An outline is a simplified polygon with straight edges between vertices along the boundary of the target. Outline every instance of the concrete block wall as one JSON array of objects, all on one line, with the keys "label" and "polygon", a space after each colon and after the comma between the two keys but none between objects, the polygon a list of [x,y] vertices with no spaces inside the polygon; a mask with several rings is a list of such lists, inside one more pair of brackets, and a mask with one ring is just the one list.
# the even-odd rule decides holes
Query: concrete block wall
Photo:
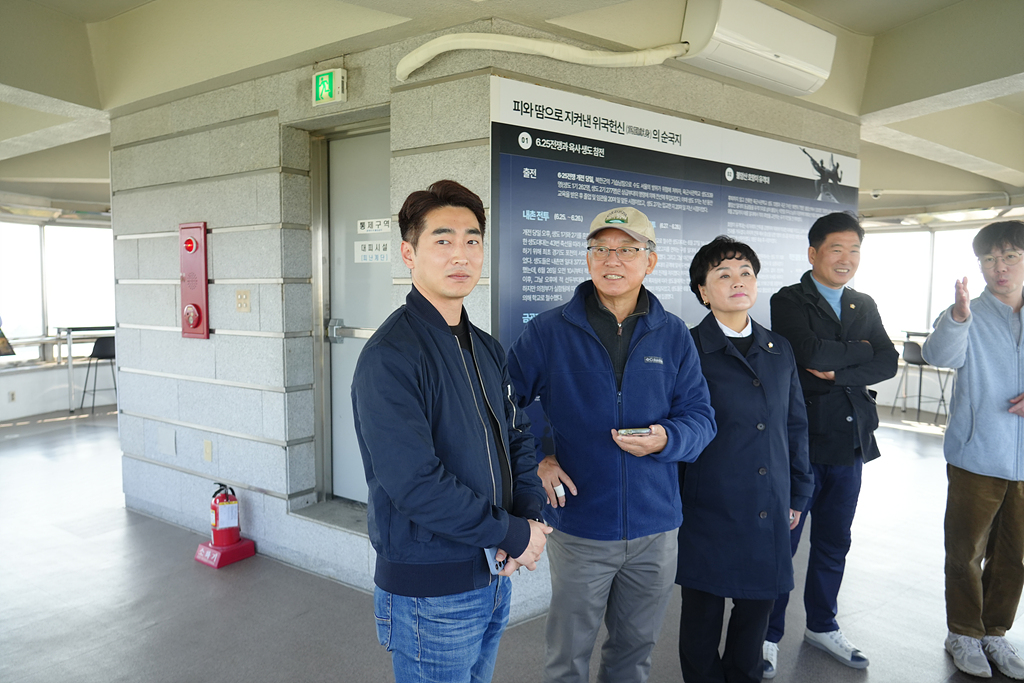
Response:
[{"label": "concrete block wall", "polygon": [[[312,67],[259,79],[113,119],[112,123],[112,207],[115,248],[116,302],[123,482],[127,506],[205,534],[209,529],[208,505],[215,480],[231,483],[239,494],[244,535],[257,541],[258,551],[367,589],[371,588],[373,552],[366,539],[288,513],[315,502],[313,303],[309,133],[291,124],[301,121],[313,128],[329,127],[380,104],[352,89],[349,102],[311,111],[308,91]],[[210,339],[182,339],[179,326],[180,297],[177,228],[183,222],[207,221]],[[371,51],[351,60],[352,72],[381,71],[371,82],[387,84],[383,51]],[[236,290],[249,291],[250,312],[236,310]]]},{"label": "concrete block wall", "polygon": [[[314,502],[317,453],[314,397],[315,333],[313,246],[321,237],[311,231],[309,132],[388,115],[391,129],[391,212],[396,215],[407,194],[443,177],[455,179],[478,193],[491,209],[490,74],[497,74],[854,155],[859,145],[859,124],[790,99],[734,86],[670,66],[615,70],[560,63],[542,57],[482,51],[460,51],[439,56],[402,84],[394,78],[395,65],[413,48],[440,34],[431,34],[320,63],[319,68],[345,66],[349,75],[349,102],[313,109],[309,102],[311,66],[209,92],[111,120],[112,174],[121,423],[125,501],[129,507],[204,532],[209,528],[207,511],[213,481],[229,481],[239,489],[245,535],[256,539],[259,551],[362,588],[371,589],[374,555],[365,536],[336,529],[290,512]],[[180,338],[176,225],[196,221],[208,222],[211,339]],[[512,618],[517,620],[544,612],[548,598],[546,567],[518,578]],[[482,283],[465,302],[473,322],[489,330],[491,313],[491,261],[487,257]],[[487,32],[555,39],[534,29],[492,19],[443,32]],[[397,258],[392,261],[392,303],[401,305],[408,291],[409,272]],[[251,313],[235,311],[235,290],[250,291]],[[398,253],[399,231],[392,231],[392,253]],[[347,402],[348,386],[334,391]],[[490,250],[494,230],[488,230],[485,245]],[[214,457],[203,459],[207,441]]]}]

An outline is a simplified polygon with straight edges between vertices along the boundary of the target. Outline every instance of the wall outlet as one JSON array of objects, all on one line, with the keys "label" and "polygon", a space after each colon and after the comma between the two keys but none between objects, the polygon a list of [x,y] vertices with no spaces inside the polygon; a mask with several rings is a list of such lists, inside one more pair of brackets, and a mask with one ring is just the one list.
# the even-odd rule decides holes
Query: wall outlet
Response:
[{"label": "wall outlet", "polygon": [[203,457],[204,461],[208,462],[212,462],[212,442],[209,440],[203,440]]},{"label": "wall outlet", "polygon": [[247,313],[251,312],[250,294],[250,290],[236,290],[236,312],[243,313]]},{"label": "wall outlet", "polygon": [[16,392],[14,391],[9,391],[8,394],[8,402],[15,402],[16,400]]}]

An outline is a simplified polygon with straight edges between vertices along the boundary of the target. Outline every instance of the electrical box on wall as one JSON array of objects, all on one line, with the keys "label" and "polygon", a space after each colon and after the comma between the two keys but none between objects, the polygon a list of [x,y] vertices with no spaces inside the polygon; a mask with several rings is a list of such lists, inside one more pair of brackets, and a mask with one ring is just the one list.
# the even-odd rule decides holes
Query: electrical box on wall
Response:
[{"label": "electrical box on wall", "polygon": [[207,339],[209,335],[207,262],[206,247],[206,222],[179,224],[179,246],[181,270],[181,319],[182,337]]}]

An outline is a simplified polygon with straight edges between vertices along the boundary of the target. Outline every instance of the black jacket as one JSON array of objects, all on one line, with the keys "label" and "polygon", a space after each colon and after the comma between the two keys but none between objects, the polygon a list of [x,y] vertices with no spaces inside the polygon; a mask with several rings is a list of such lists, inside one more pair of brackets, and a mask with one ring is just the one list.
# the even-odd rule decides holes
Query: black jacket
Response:
[{"label": "black jacket", "polygon": [[[810,459],[812,463],[831,465],[852,465],[855,461],[855,427],[865,463],[880,456],[873,434],[879,423],[873,392],[866,387],[893,377],[897,372],[898,354],[884,329],[876,306],[872,298],[847,287],[843,292],[841,302],[842,320],[837,318],[833,309],[818,291],[808,270],[799,283],[780,289],[771,299],[772,330],[787,338],[793,349],[804,394],[808,418]],[[807,372],[806,368],[835,372],[834,380],[823,380]]]}]

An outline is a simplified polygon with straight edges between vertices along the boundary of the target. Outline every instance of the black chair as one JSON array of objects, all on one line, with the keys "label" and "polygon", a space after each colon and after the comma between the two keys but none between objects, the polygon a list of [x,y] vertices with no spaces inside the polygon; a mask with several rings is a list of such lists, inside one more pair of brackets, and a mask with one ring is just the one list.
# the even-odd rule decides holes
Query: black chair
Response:
[{"label": "black chair", "polygon": [[[110,367],[116,395],[115,355],[115,337],[100,337],[95,342],[91,353],[88,357],[87,372],[80,407],[80,411],[84,405],[85,395],[90,392],[89,381],[90,372],[94,364],[103,361],[110,361]],[[95,408],[95,397],[98,374],[98,367],[96,372],[92,373],[93,379],[91,413]]]},{"label": "black chair", "polygon": [[[902,357],[904,361],[904,366],[897,387],[896,399],[894,399],[890,414],[894,413],[897,401],[902,394],[903,404],[901,412],[906,412],[908,395],[907,390],[908,371],[912,366],[916,366],[918,370],[917,407],[917,420],[920,420],[921,401],[930,402],[937,402],[935,416],[937,421],[940,410],[948,412],[944,395],[948,376],[943,376],[939,369],[927,363],[923,357],[921,344],[909,340],[904,342]],[[923,371],[926,366],[935,368],[940,391],[940,397],[922,396]]]}]

